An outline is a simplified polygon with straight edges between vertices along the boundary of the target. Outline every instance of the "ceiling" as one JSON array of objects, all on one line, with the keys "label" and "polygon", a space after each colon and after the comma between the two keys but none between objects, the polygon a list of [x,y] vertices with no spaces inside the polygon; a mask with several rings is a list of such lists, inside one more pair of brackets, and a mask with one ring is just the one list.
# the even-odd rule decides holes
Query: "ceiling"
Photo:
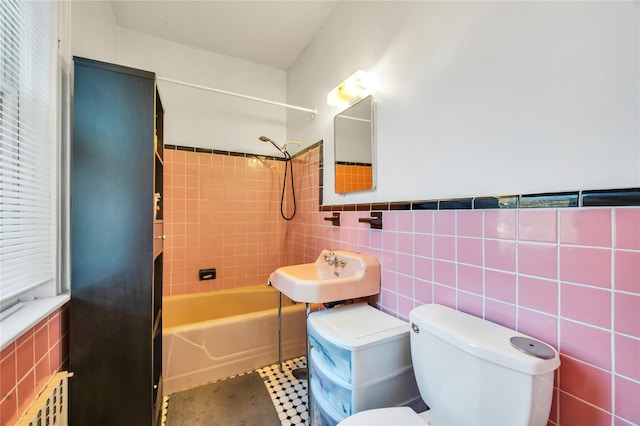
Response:
[{"label": "ceiling", "polygon": [[182,0],[138,1],[114,1],[110,2],[116,21],[120,27],[224,55],[230,56],[284,70],[288,69],[321,28],[323,23],[336,5],[336,1],[189,1]]}]

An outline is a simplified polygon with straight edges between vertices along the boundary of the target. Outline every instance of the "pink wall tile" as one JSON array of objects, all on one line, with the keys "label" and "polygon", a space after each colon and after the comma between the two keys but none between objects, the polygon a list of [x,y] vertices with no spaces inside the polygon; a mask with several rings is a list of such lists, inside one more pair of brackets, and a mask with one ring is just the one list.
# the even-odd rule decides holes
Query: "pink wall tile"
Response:
[{"label": "pink wall tile", "polygon": [[385,212],[383,219],[384,226],[384,230],[387,231],[394,231],[394,234],[398,229],[398,213],[396,212],[388,211],[390,212]]},{"label": "pink wall tile", "polygon": [[440,284],[446,285],[452,287],[456,287],[456,264],[452,262],[436,260],[435,259],[433,264],[434,270],[434,282]]},{"label": "pink wall tile", "polygon": [[568,209],[560,210],[560,242],[564,244],[573,244],[604,247],[611,247],[612,243],[611,218],[611,209]]},{"label": "pink wall tile", "polygon": [[615,333],[615,368],[617,373],[632,379],[640,381],[640,339],[636,339],[621,335]]},{"label": "pink wall tile", "polygon": [[385,251],[397,251],[397,240],[398,234],[395,232],[387,230],[386,230],[382,232],[383,236],[383,247]]},{"label": "pink wall tile", "polygon": [[457,264],[457,280],[459,289],[481,295],[483,294],[483,272],[482,268],[463,264]]},{"label": "pink wall tile", "polygon": [[383,288],[380,294],[380,303],[382,307],[383,305],[385,311],[390,313],[394,313],[398,311],[397,294],[388,290]]},{"label": "pink wall tile", "polygon": [[456,242],[457,250],[457,261],[463,263],[481,266],[483,265],[483,240],[479,238],[472,238],[458,237]]},{"label": "pink wall tile", "polygon": [[457,224],[457,231],[456,235],[460,236],[475,237],[482,237],[483,233],[483,210],[462,210],[457,212],[456,222]]},{"label": "pink wall tile", "polygon": [[614,250],[614,286],[616,290],[621,290],[640,294],[640,251],[630,251]]},{"label": "pink wall tile", "polygon": [[433,233],[433,211],[424,210],[424,211],[419,210],[414,212],[414,227],[416,233]]},{"label": "pink wall tile", "polygon": [[560,425],[565,426],[609,426],[611,423],[611,414],[598,408],[581,401],[575,397],[565,392],[560,392]]},{"label": "pink wall tile", "polygon": [[558,283],[554,281],[539,279],[531,277],[518,276],[518,303],[522,306],[554,315],[558,315]]},{"label": "pink wall tile", "polygon": [[618,248],[640,250],[640,208],[634,207],[636,208],[619,208],[615,210],[615,220],[616,226],[615,247]]},{"label": "pink wall tile", "polygon": [[434,211],[434,233],[444,235],[455,235],[455,211],[453,210],[446,211],[447,210]]},{"label": "pink wall tile", "polygon": [[33,367],[34,363],[33,344],[34,346],[33,337],[33,329],[29,330],[18,340],[16,353],[17,359],[17,366],[16,373],[19,380]]},{"label": "pink wall tile", "polygon": [[414,272],[416,277],[423,280],[427,281],[431,281],[433,278],[433,259],[419,257],[415,256],[414,259]]},{"label": "pink wall tile", "polygon": [[407,211],[403,212],[397,212],[398,222],[398,231],[403,232],[407,232],[412,233],[414,226],[414,219],[412,211]]},{"label": "pink wall tile", "polygon": [[523,209],[519,211],[518,222],[518,235],[520,240],[528,241],[549,242],[557,242],[558,238],[557,223],[557,209]]},{"label": "pink wall tile", "polygon": [[385,251],[382,256],[382,259],[379,259],[382,268],[386,270],[395,271],[397,270],[397,253],[396,253],[392,251],[390,252],[385,250]]},{"label": "pink wall tile", "polygon": [[569,357],[561,356],[560,381],[561,389],[583,400],[600,407],[611,412],[612,389],[611,391],[611,377],[610,373],[600,369],[581,362]]},{"label": "pink wall tile", "polygon": [[561,297],[561,316],[567,318],[606,328],[611,328],[611,292],[590,287],[562,283],[560,291]]},{"label": "pink wall tile", "polygon": [[416,306],[433,302],[432,291],[433,293],[433,285],[431,282],[418,279],[414,279],[414,287],[416,302]]},{"label": "pink wall tile", "polygon": [[560,280],[593,285],[605,288],[611,288],[611,250],[603,249],[565,246],[560,246]]},{"label": "pink wall tile", "polygon": [[518,320],[517,331],[538,339],[558,349],[558,321],[557,317],[536,312],[522,308],[518,308]]},{"label": "pink wall tile", "polygon": [[435,303],[450,307],[456,309],[456,292],[453,288],[436,284],[434,284],[434,303]]},{"label": "pink wall tile", "polygon": [[368,230],[362,229],[358,229],[358,245],[366,247],[370,245],[370,233]]},{"label": "pink wall tile", "polygon": [[492,298],[511,303],[515,303],[516,299],[516,275],[499,271],[487,270],[485,268],[485,292],[486,296]]},{"label": "pink wall tile", "polygon": [[404,274],[406,275],[413,276],[414,273],[413,268],[413,256],[405,254],[398,254],[397,257],[398,266],[397,269],[400,274]]},{"label": "pink wall tile", "polygon": [[0,402],[15,387],[16,381],[16,360],[15,343],[12,343],[9,347],[5,348],[2,352],[0,360]]},{"label": "pink wall tile", "polygon": [[[370,236],[370,246],[373,248],[382,249],[382,238],[383,232],[379,231],[371,231]],[[367,224],[362,224],[365,225]]]},{"label": "pink wall tile", "polygon": [[433,236],[424,234],[414,234],[414,249],[416,255],[428,257],[432,257],[433,253],[432,245],[433,243]]},{"label": "pink wall tile", "polygon": [[600,329],[566,320],[560,320],[560,350],[564,354],[607,370],[611,371],[611,333]]},{"label": "pink wall tile", "polygon": [[397,242],[398,246],[397,247],[399,253],[414,253],[413,240],[413,234],[409,233],[398,233]]},{"label": "pink wall tile", "polygon": [[464,292],[458,292],[458,310],[475,316],[481,318],[483,317],[483,300],[481,296],[468,293]]},{"label": "pink wall tile", "polygon": [[410,311],[414,308],[414,302],[412,298],[402,296],[398,296],[398,317],[405,321],[409,321],[409,315]]},{"label": "pink wall tile", "polygon": [[514,208],[507,210],[488,210],[484,212],[484,230],[485,238],[512,239],[516,239],[516,216],[517,212]]},{"label": "pink wall tile", "polygon": [[6,425],[10,425],[16,419],[17,415],[17,391],[15,386],[8,395],[0,404],[0,424]]},{"label": "pink wall tile", "polygon": [[615,331],[640,338],[640,295],[635,295],[615,292],[614,297],[614,327]]},{"label": "pink wall tile", "polygon": [[413,278],[410,276],[398,274],[396,280],[397,278],[397,292],[401,295],[408,297],[413,297]]},{"label": "pink wall tile", "polygon": [[489,299],[485,299],[485,319],[515,330],[516,328],[516,306],[504,303],[503,303]]},{"label": "pink wall tile", "polygon": [[615,394],[616,414],[635,424],[640,424],[640,383],[631,381],[619,376],[615,376]]},{"label": "pink wall tile", "polygon": [[528,243],[520,242],[518,245],[518,273],[548,278],[557,278],[558,258],[558,248],[556,244],[533,243]]},{"label": "pink wall tile", "polygon": [[484,255],[485,261],[485,265],[487,268],[503,270],[504,271],[515,272],[516,247],[515,242],[498,240],[485,240]]},{"label": "pink wall tile", "polygon": [[382,270],[381,275],[381,285],[383,289],[389,290],[395,293],[397,292],[397,275],[394,271],[390,270]]},{"label": "pink wall tile", "polygon": [[434,258],[453,261],[455,260],[456,253],[455,242],[455,237],[451,236],[447,236],[435,235],[434,238]]},{"label": "pink wall tile", "polygon": [[32,368],[22,379],[18,384],[17,387],[18,412],[22,413],[28,408],[29,404],[35,395],[35,372]]}]

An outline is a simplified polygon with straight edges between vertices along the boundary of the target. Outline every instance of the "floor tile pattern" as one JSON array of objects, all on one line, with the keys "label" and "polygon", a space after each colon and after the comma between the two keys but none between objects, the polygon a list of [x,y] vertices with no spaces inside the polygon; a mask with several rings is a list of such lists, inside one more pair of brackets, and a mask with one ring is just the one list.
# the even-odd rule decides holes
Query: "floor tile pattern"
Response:
[{"label": "floor tile pattern", "polygon": [[265,383],[269,391],[275,407],[283,426],[302,425],[306,424],[308,419],[307,404],[307,380],[299,380],[293,376],[292,371],[297,368],[306,368],[306,361],[305,356],[291,360],[283,361],[283,372],[280,373],[278,363],[256,370],[265,380]]},{"label": "floor tile pattern", "polygon": [[[283,372],[279,371],[278,363],[255,370],[264,380],[282,424],[282,426],[287,426],[304,425],[308,423],[307,400],[307,381],[295,378],[292,372],[298,368],[306,368],[306,357],[301,357],[282,362]],[[164,396],[163,403],[161,426],[165,426],[166,422],[169,396]]]}]

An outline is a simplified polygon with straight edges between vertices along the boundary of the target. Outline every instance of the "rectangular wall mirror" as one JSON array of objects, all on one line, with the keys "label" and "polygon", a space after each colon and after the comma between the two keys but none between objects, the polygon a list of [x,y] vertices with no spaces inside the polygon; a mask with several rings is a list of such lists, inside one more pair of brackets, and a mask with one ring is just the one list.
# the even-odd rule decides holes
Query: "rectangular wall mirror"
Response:
[{"label": "rectangular wall mirror", "polygon": [[372,96],[367,96],[334,117],[335,174],[335,193],[345,193],[371,190],[375,188],[374,151],[374,105]]}]

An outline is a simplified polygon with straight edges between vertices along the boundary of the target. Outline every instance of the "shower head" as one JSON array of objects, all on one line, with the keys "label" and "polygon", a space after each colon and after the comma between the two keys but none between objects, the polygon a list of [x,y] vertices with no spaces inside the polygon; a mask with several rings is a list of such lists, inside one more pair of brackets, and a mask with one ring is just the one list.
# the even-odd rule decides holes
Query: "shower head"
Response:
[{"label": "shower head", "polygon": [[285,150],[276,143],[276,142],[269,138],[265,136],[260,136],[258,139],[263,142],[269,142],[277,148],[281,153],[285,153]]}]

